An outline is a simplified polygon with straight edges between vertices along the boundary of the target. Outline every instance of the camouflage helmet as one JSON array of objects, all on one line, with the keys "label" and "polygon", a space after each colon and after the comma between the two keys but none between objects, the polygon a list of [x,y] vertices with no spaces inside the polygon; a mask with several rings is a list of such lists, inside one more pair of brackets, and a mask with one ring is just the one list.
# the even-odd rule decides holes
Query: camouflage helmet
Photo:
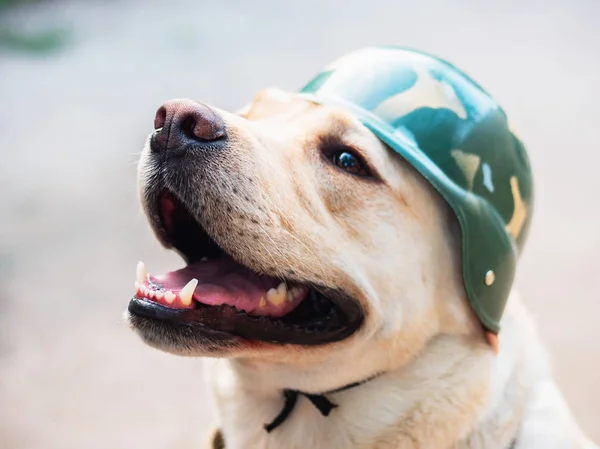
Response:
[{"label": "camouflage helmet", "polygon": [[513,282],[517,257],[524,244],[532,215],[533,195],[532,174],[524,146],[512,130],[503,110],[479,85],[449,63],[427,54],[402,48],[380,47],[359,50],[340,58],[311,80],[301,91],[301,95],[317,103],[341,107],[355,116],[382,141],[401,156],[426,178],[449,204],[460,222],[462,241],[462,274],[469,302],[484,327],[495,334],[499,332],[501,319]]}]

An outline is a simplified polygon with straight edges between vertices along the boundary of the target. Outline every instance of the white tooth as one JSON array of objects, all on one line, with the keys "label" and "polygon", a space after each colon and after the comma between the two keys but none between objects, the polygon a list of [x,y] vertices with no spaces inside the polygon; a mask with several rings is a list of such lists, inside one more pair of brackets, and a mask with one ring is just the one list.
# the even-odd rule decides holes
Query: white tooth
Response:
[{"label": "white tooth", "polygon": [[149,290],[148,295],[150,299],[154,299],[155,295],[155,294],[154,290]]},{"label": "white tooth", "polygon": [[297,298],[302,292],[302,288],[300,287],[294,286],[296,287],[292,287],[288,293],[288,300],[291,302]]},{"label": "white tooth", "polygon": [[273,298],[277,297],[277,290],[274,288],[272,288],[267,291],[266,296],[267,301],[272,302],[274,302]]},{"label": "white tooth", "polygon": [[287,293],[287,287],[285,283],[283,282],[278,285],[277,290],[280,294],[285,293]]},{"label": "white tooth", "polygon": [[257,307],[262,308],[266,307],[266,300],[264,296],[260,299],[259,306]]},{"label": "white tooth", "polygon": [[192,297],[195,289],[198,283],[197,279],[194,278],[188,282],[179,293],[180,298],[183,304],[184,305],[189,306],[192,302]]},{"label": "white tooth", "polygon": [[166,302],[170,304],[173,303],[174,300],[176,296],[172,291],[166,291],[164,294],[164,298]]},{"label": "white tooth", "polygon": [[135,281],[135,287],[136,293],[139,289],[140,291],[140,283],[137,281]]},{"label": "white tooth", "polygon": [[268,291],[266,297],[268,301],[277,306],[281,304],[286,299],[287,295],[287,291],[285,283],[281,283],[276,289],[272,288]]},{"label": "white tooth", "polygon": [[147,281],[147,274],[144,263],[140,261],[137,265],[136,274],[136,279],[140,284]]},{"label": "white tooth", "polygon": [[159,300],[163,298],[164,294],[162,291],[156,291],[155,294],[155,298]]}]

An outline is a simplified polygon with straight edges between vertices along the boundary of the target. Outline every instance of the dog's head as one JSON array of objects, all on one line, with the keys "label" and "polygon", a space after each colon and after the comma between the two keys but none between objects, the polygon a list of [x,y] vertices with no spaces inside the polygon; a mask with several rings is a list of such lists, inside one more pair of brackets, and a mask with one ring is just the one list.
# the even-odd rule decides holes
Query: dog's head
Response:
[{"label": "dog's head", "polygon": [[411,356],[439,332],[470,333],[479,327],[466,302],[460,271],[459,237],[454,215],[428,182],[357,120],[343,110],[318,105],[296,95],[272,89],[260,93],[244,111],[234,115],[187,99],[170,101],[158,110],[152,132],[138,165],[141,201],[155,234],[164,245],[177,251],[187,263],[186,268],[159,276],[147,275],[142,265],[138,267],[138,289],[129,306],[129,322],[148,344],[173,353],[232,357],[306,366],[340,367],[340,361],[353,364],[353,372],[385,370]]}]

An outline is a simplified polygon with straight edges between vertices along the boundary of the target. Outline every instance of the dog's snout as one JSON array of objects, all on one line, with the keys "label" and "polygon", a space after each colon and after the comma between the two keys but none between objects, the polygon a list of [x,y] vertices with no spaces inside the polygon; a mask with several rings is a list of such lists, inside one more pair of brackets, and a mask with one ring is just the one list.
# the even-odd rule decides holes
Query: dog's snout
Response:
[{"label": "dog's snout", "polygon": [[191,144],[209,143],[224,140],[226,136],[225,123],[221,116],[209,106],[189,100],[171,100],[162,105],[157,111],[154,121],[155,132],[153,150],[158,151],[186,147]]}]

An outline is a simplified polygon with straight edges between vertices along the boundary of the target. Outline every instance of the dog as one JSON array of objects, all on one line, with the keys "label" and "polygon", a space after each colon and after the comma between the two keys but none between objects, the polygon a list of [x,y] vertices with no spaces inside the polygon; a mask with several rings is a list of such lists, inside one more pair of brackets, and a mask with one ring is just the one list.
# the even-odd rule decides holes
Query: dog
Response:
[{"label": "dog", "polygon": [[213,448],[455,448],[520,449],[597,448],[578,427],[551,376],[546,355],[533,324],[516,291],[511,291],[497,338],[484,330],[468,300],[461,269],[461,226],[448,203],[414,167],[393,151],[355,116],[342,107],[319,104],[303,96],[273,88],[261,91],[245,109],[233,114],[192,100],[167,101],[157,112],[152,133],[138,163],[141,202],[155,236],[166,247],[177,251],[187,263],[186,268],[162,275],[149,275],[141,262],[137,267],[136,292],[127,312],[128,323],[146,343],[161,350],[184,356],[207,357],[207,370],[218,409],[219,425],[208,445]]}]

